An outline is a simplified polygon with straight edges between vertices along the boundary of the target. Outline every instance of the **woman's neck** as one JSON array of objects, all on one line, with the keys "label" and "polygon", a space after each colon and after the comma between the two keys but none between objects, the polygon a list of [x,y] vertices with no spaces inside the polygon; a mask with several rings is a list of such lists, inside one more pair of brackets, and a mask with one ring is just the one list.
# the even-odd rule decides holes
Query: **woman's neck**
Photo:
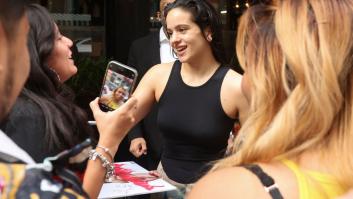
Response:
[{"label": "woman's neck", "polygon": [[213,52],[207,53],[207,50],[206,53],[201,54],[200,56],[196,57],[192,60],[191,61],[182,63],[182,71],[188,74],[193,74],[199,76],[203,76],[208,74],[211,73],[216,70],[219,66],[220,64],[214,57],[212,53]]},{"label": "woman's neck", "polygon": [[297,162],[300,167],[306,170],[313,170],[325,173],[330,173],[330,168],[326,166],[330,164],[328,163],[335,160],[328,160],[327,155],[328,154],[323,154],[321,150],[312,149],[314,150],[309,150],[300,155],[297,158],[293,159],[296,163]]},{"label": "woman's neck", "polygon": [[184,82],[185,83],[190,86],[199,86],[203,84],[208,81],[215,72],[220,65],[220,63],[215,60],[213,56],[209,57],[203,58],[201,58],[194,62],[188,62],[182,63],[181,74],[182,78]]}]

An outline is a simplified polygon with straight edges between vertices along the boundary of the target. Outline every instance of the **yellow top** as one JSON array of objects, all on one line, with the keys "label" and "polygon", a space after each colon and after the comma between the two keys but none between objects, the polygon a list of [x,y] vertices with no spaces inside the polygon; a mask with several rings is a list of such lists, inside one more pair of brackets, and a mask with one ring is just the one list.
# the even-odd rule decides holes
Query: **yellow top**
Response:
[{"label": "yellow top", "polygon": [[115,100],[109,99],[106,103],[106,105],[115,110],[116,109],[121,106],[124,102],[121,100],[118,102],[113,101]]},{"label": "yellow top", "polygon": [[298,182],[299,193],[300,199],[329,199],[337,197],[344,194],[346,191],[337,181],[334,176],[327,174],[315,171],[304,170],[300,169],[296,163],[290,160],[285,159],[281,161],[295,174]]},{"label": "yellow top", "polygon": [[112,100],[110,100],[107,102],[107,106],[108,106],[113,109],[117,109],[119,106],[117,103]]}]

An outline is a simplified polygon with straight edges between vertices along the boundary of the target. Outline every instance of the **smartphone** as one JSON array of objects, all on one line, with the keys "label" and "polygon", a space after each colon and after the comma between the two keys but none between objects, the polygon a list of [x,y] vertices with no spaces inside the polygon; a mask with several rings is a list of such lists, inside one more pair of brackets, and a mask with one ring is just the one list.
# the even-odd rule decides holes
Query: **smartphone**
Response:
[{"label": "smartphone", "polygon": [[137,78],[137,71],[133,68],[123,64],[116,61],[110,61],[107,66],[102,86],[100,93],[99,104],[101,110],[106,111],[112,111],[116,109],[128,100],[134,88]]}]

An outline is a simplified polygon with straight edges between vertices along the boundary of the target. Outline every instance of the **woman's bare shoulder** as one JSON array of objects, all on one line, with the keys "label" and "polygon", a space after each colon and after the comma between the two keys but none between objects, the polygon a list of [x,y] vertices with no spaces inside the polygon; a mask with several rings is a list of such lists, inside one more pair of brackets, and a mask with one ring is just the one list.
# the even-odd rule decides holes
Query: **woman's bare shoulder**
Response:
[{"label": "woman's bare shoulder", "polygon": [[225,93],[230,96],[234,99],[244,98],[241,86],[243,76],[233,70],[229,70],[226,75],[223,82],[222,86],[223,87],[221,88],[228,92]]},{"label": "woman's bare shoulder", "polygon": [[149,70],[144,76],[140,82],[138,88],[135,90],[145,90],[143,91],[149,90],[153,91],[154,98],[158,100],[166,85],[170,75],[172,69],[173,63],[173,62],[169,63],[166,63],[158,64],[150,68]]},{"label": "woman's bare shoulder", "polygon": [[[162,63],[164,64],[159,64],[155,65],[148,70],[144,76],[143,76],[141,81],[140,84],[147,84],[157,85],[161,82],[166,81],[166,79],[168,79],[173,63]],[[150,86],[152,85],[148,85]],[[142,82],[144,83],[141,83]]]},{"label": "woman's bare shoulder", "polygon": [[226,75],[222,84],[221,93],[221,95],[222,105],[225,111],[229,116],[233,118],[237,116],[237,114],[240,118],[241,122],[245,121],[245,119],[247,116],[248,109],[249,105],[247,100],[243,92],[241,84],[242,84],[242,80],[243,76],[233,70],[229,70]]},{"label": "woman's bare shoulder", "polygon": [[242,79],[243,76],[239,73],[233,70],[229,70],[226,75],[225,78],[225,83],[228,84],[233,85],[231,86],[236,86],[240,87]]},{"label": "woman's bare shoulder", "polygon": [[231,168],[226,168],[215,171],[208,174],[198,181],[194,186],[192,190],[188,195],[187,199],[197,199],[201,198],[206,199],[223,198],[221,199],[248,198],[268,198],[268,197],[257,177],[255,176],[244,168],[240,167],[229,167]]},{"label": "woman's bare shoulder", "polygon": [[169,62],[171,63],[163,63],[155,65],[147,72],[152,73],[155,75],[159,75],[162,74],[166,75],[165,73],[167,72],[169,74],[172,68],[174,62]]}]

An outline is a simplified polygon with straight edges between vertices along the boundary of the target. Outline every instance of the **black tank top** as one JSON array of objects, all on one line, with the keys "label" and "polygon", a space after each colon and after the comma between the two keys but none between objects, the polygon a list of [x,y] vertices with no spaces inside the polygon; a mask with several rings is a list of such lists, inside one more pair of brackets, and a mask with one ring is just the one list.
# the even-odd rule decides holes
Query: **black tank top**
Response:
[{"label": "black tank top", "polygon": [[169,178],[177,182],[186,184],[195,182],[199,178],[208,170],[210,161],[214,161],[223,157],[227,144],[227,140],[230,132],[234,124],[235,120],[227,116],[221,105],[220,96],[221,86],[224,78],[229,69],[228,67],[219,67],[213,75],[207,82],[200,86],[194,87],[189,86],[184,83],[181,76],[181,63],[177,60],[173,66],[169,79],[158,103],[158,125],[164,138],[164,146],[161,160],[164,170]]}]

